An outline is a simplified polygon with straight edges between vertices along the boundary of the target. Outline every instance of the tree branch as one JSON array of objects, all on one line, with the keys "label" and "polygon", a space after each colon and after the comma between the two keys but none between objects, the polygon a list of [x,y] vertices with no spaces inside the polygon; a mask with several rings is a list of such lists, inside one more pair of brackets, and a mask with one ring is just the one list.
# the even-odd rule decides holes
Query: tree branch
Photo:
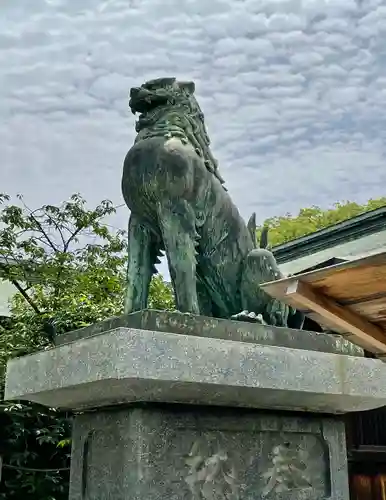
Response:
[{"label": "tree branch", "polygon": [[57,472],[68,471],[71,469],[68,467],[63,468],[43,469],[33,468],[18,466],[16,466],[8,464],[3,464],[4,469],[5,468],[29,472],[45,472],[43,473],[52,472]]},{"label": "tree branch", "polygon": [[34,215],[34,214],[41,209],[38,209],[33,211],[27,206],[22,198],[20,198],[25,208],[30,214],[30,216],[46,239],[50,247],[56,252],[58,251],[57,247],[55,246],[44,229],[42,225]]},{"label": "tree branch", "polygon": [[25,289],[23,289],[19,283],[15,280],[11,280],[11,283],[14,285],[24,298],[29,304],[35,312],[36,314],[41,315],[42,313],[31,298],[27,293]]},{"label": "tree branch", "polygon": [[34,221],[37,225],[39,229],[43,235],[45,237],[48,244],[52,249],[55,252],[59,251],[58,250],[58,249],[51,240],[47,233],[45,231],[43,227],[39,221],[37,219],[31,212],[30,215],[30,216]]},{"label": "tree branch", "polygon": [[46,210],[44,212],[45,214],[51,222],[51,223],[55,225],[56,228],[60,235],[63,245],[64,248],[66,243],[64,236],[59,224],[58,223],[52,216],[48,214]]},{"label": "tree branch", "polygon": [[[9,256],[9,254],[4,252],[0,249],[0,256],[4,259],[6,263],[9,268],[16,267],[21,271],[24,276],[25,281],[28,282],[28,274],[26,268],[26,261],[15,256],[16,255]],[[2,277],[11,281],[11,278],[8,271],[8,273],[5,273]],[[0,271],[5,267],[4,265],[0,265]]]},{"label": "tree branch", "polygon": [[85,227],[79,227],[81,228],[77,228],[71,235],[67,241],[64,247],[64,252],[67,252],[70,244],[76,237],[84,228]]}]

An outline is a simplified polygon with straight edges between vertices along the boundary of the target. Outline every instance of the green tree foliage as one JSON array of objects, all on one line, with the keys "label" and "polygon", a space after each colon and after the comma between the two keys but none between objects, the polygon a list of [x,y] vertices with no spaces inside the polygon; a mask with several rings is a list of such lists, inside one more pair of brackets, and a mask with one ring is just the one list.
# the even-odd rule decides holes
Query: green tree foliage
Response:
[{"label": "green tree foliage", "polygon": [[381,207],[386,206],[386,197],[376,199],[370,199],[366,204],[362,205],[352,202],[341,202],[337,203],[330,209],[324,210],[317,206],[313,206],[309,208],[301,209],[297,217],[290,214],[267,219],[257,232],[257,236],[260,241],[261,232],[263,227],[269,227],[268,240],[271,247],[290,241],[349,219],[358,215]]},{"label": "green tree foliage", "polygon": [[[3,205],[0,214],[0,276],[14,282],[20,289],[12,303],[12,319],[0,325],[0,391],[4,390],[4,377],[6,364],[9,358],[51,347],[53,335],[73,330],[121,313],[123,309],[126,254],[126,234],[122,231],[114,231],[104,223],[105,218],[113,214],[116,210],[110,201],[104,201],[93,209],[87,208],[85,200],[76,194],[59,206],[46,205],[36,210],[29,209],[20,196],[16,204],[10,204],[8,195],[0,195],[0,201]],[[11,404],[3,401],[0,407],[0,454],[3,458],[4,466],[0,488],[0,499],[63,500],[68,498],[68,481],[70,422],[68,416],[30,404],[21,403]],[[158,276],[152,280],[150,295],[150,306],[160,309],[173,309],[174,303],[170,286]]]},{"label": "green tree foliage", "polygon": [[68,496],[70,449],[71,417],[35,404],[22,403],[12,404],[1,402],[0,407],[0,438],[1,442],[0,451],[4,461],[4,465],[0,487],[0,498],[6,500],[22,499],[43,500],[67,500]]}]

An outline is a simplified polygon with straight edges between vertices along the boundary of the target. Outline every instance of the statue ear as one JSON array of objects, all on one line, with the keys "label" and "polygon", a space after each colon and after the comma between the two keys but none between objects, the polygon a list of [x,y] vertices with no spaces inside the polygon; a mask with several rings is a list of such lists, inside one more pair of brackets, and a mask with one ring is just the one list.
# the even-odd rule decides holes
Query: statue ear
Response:
[{"label": "statue ear", "polygon": [[194,82],[190,81],[191,82],[178,82],[179,87],[184,90],[186,90],[189,94],[193,94],[195,91],[195,86]]},{"label": "statue ear", "polygon": [[142,87],[149,90],[153,90],[164,87],[170,86],[174,84],[177,78],[173,77],[163,77],[156,79],[150,80],[146,82],[142,85]]},{"label": "statue ear", "polygon": [[251,237],[253,244],[254,248],[257,248],[256,228],[256,213],[253,213],[250,218],[248,222],[247,227]]}]

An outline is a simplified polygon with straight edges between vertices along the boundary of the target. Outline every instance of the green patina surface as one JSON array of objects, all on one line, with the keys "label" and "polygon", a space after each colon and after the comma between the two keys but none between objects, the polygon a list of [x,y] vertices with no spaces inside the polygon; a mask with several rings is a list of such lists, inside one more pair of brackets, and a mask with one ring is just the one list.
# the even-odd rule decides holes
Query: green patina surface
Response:
[{"label": "green patina surface", "polygon": [[271,252],[257,247],[254,217],[246,225],[226,190],[217,163],[211,152],[209,138],[205,127],[204,116],[194,95],[194,82],[179,82],[174,78],[163,78],[148,82],[139,87],[131,89],[129,106],[134,114],[141,113],[136,124],[137,137],[124,162],[122,185],[124,199],[131,212],[129,223],[128,283],[125,304],[126,314],[147,308],[149,284],[160,255],[165,251],[167,258],[178,311],[220,318],[232,318],[265,322],[271,325],[301,327],[303,316],[270,297],[258,287],[260,283],[280,279],[282,275]]}]

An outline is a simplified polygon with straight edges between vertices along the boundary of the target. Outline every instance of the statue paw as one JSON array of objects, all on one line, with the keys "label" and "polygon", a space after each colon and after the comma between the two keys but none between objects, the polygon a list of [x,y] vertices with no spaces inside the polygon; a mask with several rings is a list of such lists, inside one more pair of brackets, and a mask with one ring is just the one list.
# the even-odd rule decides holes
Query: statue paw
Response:
[{"label": "statue paw", "polygon": [[186,316],[191,316],[198,315],[191,312],[182,311],[176,310],[177,311],[173,311],[181,315]]},{"label": "statue paw", "polygon": [[248,322],[253,323],[258,323],[264,325],[266,324],[261,314],[256,315],[254,312],[244,311],[242,311],[230,317],[233,320]]}]

